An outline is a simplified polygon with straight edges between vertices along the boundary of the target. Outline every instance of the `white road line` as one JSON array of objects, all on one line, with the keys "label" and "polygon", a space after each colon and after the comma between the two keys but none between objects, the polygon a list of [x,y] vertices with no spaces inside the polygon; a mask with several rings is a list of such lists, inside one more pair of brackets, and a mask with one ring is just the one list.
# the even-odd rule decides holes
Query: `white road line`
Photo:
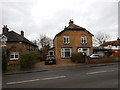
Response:
[{"label": "white road line", "polygon": [[12,82],[6,83],[9,85],[13,84],[17,84],[29,82],[37,81],[42,80],[47,80],[54,79],[63,78],[67,76],[58,76],[56,77],[45,78],[39,79],[28,80],[22,81]]},{"label": "white road line", "polygon": [[117,71],[115,70],[110,70],[106,71],[103,71],[91,72],[85,74],[94,74],[107,72]]},{"label": "white road line", "polygon": [[112,71],[116,71],[114,70],[109,70]]},{"label": "white road line", "polygon": [[97,72],[90,72],[86,74],[94,74],[106,72],[108,71],[99,71]]}]

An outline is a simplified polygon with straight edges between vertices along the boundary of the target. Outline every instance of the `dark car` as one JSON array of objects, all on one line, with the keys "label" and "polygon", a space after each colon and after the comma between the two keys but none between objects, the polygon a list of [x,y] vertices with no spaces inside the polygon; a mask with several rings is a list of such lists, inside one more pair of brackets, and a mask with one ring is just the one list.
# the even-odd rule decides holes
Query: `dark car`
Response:
[{"label": "dark car", "polygon": [[45,60],[45,65],[52,64],[56,64],[56,61],[54,56],[47,56]]}]

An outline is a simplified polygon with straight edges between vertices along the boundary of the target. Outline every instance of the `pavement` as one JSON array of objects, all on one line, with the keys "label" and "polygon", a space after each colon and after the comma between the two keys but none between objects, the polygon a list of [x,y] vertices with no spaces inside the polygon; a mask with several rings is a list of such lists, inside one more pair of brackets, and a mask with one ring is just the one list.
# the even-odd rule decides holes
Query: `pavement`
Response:
[{"label": "pavement", "polygon": [[61,62],[63,63],[60,62],[55,65],[44,65],[44,62],[40,62],[36,64],[34,69],[26,70],[12,71],[4,72],[3,75],[7,75],[20,74],[29,73],[40,72],[44,72],[52,70],[56,69],[54,70],[58,69],[58,70],[62,68],[64,69],[66,67],[74,66],[78,66],[85,67],[83,66],[93,67],[106,66],[110,65],[114,65],[118,64],[118,62],[108,63],[93,64],[79,63],[77,63],[79,64],[71,62],[67,63],[69,62],[63,62],[65,63]]}]

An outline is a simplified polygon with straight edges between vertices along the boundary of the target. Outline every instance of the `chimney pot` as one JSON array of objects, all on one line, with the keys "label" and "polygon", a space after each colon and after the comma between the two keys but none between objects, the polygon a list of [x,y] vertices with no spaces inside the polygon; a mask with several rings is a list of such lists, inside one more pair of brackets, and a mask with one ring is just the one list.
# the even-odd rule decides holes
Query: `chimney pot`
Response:
[{"label": "chimney pot", "polygon": [[3,25],[2,32],[3,34],[8,32],[9,30],[9,28],[7,28],[7,25]]},{"label": "chimney pot", "polygon": [[75,22],[70,19],[69,24],[70,25],[74,23]]},{"label": "chimney pot", "polygon": [[25,37],[24,36],[24,31],[21,31],[21,36]]}]

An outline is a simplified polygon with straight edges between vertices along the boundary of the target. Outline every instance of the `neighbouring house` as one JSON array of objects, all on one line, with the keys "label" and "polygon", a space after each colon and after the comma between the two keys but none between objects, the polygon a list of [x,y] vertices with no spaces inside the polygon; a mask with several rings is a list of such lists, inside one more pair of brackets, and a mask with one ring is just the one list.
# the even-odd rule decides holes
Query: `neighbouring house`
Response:
[{"label": "neighbouring house", "polygon": [[92,42],[92,38],[93,34],[92,35],[89,31],[82,27],[75,24],[74,23],[71,19],[69,22],[69,26],[65,27],[67,26],[65,26],[64,30],[63,30],[56,35],[53,40],[53,48],[49,49],[49,55],[54,55],[57,61],[58,60],[70,60],[71,58],[71,54],[75,52],[84,52],[88,55],[92,54],[93,52]]},{"label": "neighbouring house", "polygon": [[93,47],[93,52],[94,54],[98,54],[104,56],[106,55],[104,54],[110,52],[110,49],[106,49],[102,47]]},{"label": "neighbouring house", "polygon": [[9,50],[9,63],[19,62],[20,58],[19,60],[20,56],[20,54],[26,51],[37,51],[38,50],[38,46],[34,44],[24,37],[24,31],[21,31],[20,34],[17,33],[13,31],[9,31],[9,27],[8,29],[7,25],[4,25],[3,29],[2,27],[2,34],[0,36],[0,47],[1,45],[2,49],[7,50]]},{"label": "neighbouring house", "polygon": [[120,56],[120,39],[118,38],[117,40],[104,42],[104,43],[99,46],[103,47],[104,49],[108,49],[112,51],[113,53],[114,51],[113,56]]}]

